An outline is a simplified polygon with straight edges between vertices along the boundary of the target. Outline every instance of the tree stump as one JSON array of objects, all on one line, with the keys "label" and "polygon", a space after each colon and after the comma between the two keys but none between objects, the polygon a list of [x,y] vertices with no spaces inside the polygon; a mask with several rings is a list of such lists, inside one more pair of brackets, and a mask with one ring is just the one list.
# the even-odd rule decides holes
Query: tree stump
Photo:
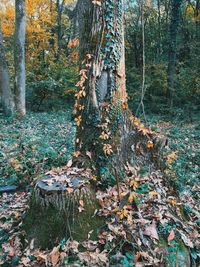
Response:
[{"label": "tree stump", "polygon": [[94,238],[97,236],[98,230],[104,223],[103,219],[96,215],[99,207],[98,203],[95,197],[95,191],[85,178],[90,174],[82,169],[73,168],[69,168],[68,171],[62,171],[62,174],[54,173],[48,174],[41,180],[37,181],[30,204],[30,208],[24,220],[24,228],[28,236],[28,239],[35,239],[35,246],[46,248],[50,248],[52,247],[63,238],[68,239],[70,238],[79,241],[86,240],[90,234],[90,238]]}]

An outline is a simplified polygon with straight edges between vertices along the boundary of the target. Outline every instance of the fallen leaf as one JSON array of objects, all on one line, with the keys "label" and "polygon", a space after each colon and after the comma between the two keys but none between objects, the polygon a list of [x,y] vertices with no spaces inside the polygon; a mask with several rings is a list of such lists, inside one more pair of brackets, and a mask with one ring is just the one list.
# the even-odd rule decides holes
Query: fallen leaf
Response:
[{"label": "fallen leaf", "polygon": [[159,240],[159,237],[157,231],[155,222],[153,222],[150,226],[146,226],[144,234],[151,237],[152,238]]},{"label": "fallen leaf", "polygon": [[84,207],[84,203],[83,200],[79,200],[79,203],[81,207]]},{"label": "fallen leaf", "polygon": [[57,264],[59,260],[60,254],[59,250],[60,246],[57,246],[56,248],[55,246],[50,254],[50,259],[53,267],[55,267]]},{"label": "fallen leaf", "polygon": [[167,241],[168,239],[168,243],[170,243],[170,241],[174,239],[175,235],[174,230],[173,228],[169,235]]},{"label": "fallen leaf", "polygon": [[91,160],[92,156],[92,155],[90,151],[86,151],[86,154]]},{"label": "fallen leaf", "polygon": [[66,191],[69,193],[73,193],[74,189],[70,187],[69,187],[65,189],[67,190]]},{"label": "fallen leaf", "polygon": [[70,168],[71,167],[73,163],[72,159],[70,159],[67,163],[67,167]]}]

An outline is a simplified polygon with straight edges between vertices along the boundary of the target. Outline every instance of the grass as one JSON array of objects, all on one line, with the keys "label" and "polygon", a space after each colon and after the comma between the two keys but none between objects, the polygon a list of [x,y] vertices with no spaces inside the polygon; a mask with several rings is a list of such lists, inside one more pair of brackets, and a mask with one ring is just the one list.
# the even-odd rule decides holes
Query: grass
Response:
[{"label": "grass", "polygon": [[[46,113],[28,113],[26,117],[22,120],[9,121],[2,118],[0,120],[0,185],[9,185],[14,183],[27,184],[34,178],[39,178],[45,171],[54,167],[58,167],[66,164],[74,148],[73,143],[75,133],[75,129],[74,125],[71,121],[71,110],[65,111]],[[189,189],[199,183],[200,175],[200,147],[199,143],[200,137],[200,123],[198,114],[186,119],[182,116],[182,113],[172,117],[153,115],[148,115],[148,120],[153,129],[166,135],[169,140],[169,146],[171,150],[176,152],[177,158],[172,167],[175,174],[174,181],[180,191],[187,187]]]},{"label": "grass", "polygon": [[28,113],[26,117],[22,120],[18,120],[10,121],[0,118],[0,185],[5,185],[18,184],[22,185],[27,184],[34,178],[40,177],[45,171],[50,169],[53,167],[58,167],[66,164],[73,150],[73,143],[75,132],[75,128],[71,120],[71,111],[61,111],[56,113]]},{"label": "grass", "polygon": [[186,118],[177,116],[173,117],[161,116],[149,116],[149,123],[155,131],[160,132],[164,134],[168,137],[169,143],[168,145],[171,152],[174,151],[177,156],[176,160],[173,162],[171,170],[174,174],[172,178],[179,191],[184,191],[187,187],[189,191],[193,186],[200,183],[200,142],[199,144],[200,136],[200,114],[193,114],[192,118]]}]

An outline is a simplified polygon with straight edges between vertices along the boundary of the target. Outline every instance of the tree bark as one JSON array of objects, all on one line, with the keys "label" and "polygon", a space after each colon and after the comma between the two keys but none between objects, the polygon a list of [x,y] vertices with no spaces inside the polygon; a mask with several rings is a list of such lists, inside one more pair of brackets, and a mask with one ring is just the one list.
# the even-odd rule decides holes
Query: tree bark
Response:
[{"label": "tree bark", "polygon": [[200,35],[200,0],[196,0],[195,11],[195,15],[196,31],[196,35],[197,41],[199,41]]},{"label": "tree bark", "polygon": [[6,116],[13,116],[14,108],[14,102],[12,92],[10,86],[9,76],[8,71],[3,44],[3,36],[1,27],[1,23],[0,25],[0,88],[2,100],[3,114]]},{"label": "tree bark", "polygon": [[161,58],[160,60],[161,54],[161,40],[162,42],[161,37],[161,5],[160,0],[157,0],[158,16],[158,62],[160,62]]},{"label": "tree bark", "polygon": [[59,60],[61,55],[62,45],[62,17],[63,9],[65,1],[66,0],[62,0],[60,3],[60,0],[57,0],[56,4],[57,12],[57,40],[58,46],[57,59]]},{"label": "tree bark", "polygon": [[79,1],[79,18],[80,54],[82,65],[80,73],[80,80],[77,85],[79,91],[76,95],[75,109],[77,126],[76,147],[77,152],[83,158],[88,154],[92,160],[94,169],[96,169],[97,175],[106,185],[116,181],[116,172],[118,177],[123,179],[124,166],[128,161],[132,164],[136,164],[137,160],[141,160],[152,156],[147,147],[147,142],[154,142],[154,135],[149,131],[145,134],[136,127],[137,120],[128,109],[126,88],[124,46],[124,26],[123,1],[104,1],[99,5],[88,1]]},{"label": "tree bark", "polygon": [[177,47],[177,36],[180,23],[180,14],[181,6],[183,1],[181,0],[173,0],[171,5],[171,18],[169,32],[169,45],[168,64],[168,81],[167,96],[169,100],[171,107],[173,104],[174,91],[175,77],[176,67]]},{"label": "tree bark", "polygon": [[14,87],[16,112],[17,116],[24,116],[26,112],[25,101],[25,84],[26,80],[25,67],[25,41],[26,19],[25,0],[16,0],[15,3],[15,26],[14,47],[14,54],[15,76],[15,83]]}]

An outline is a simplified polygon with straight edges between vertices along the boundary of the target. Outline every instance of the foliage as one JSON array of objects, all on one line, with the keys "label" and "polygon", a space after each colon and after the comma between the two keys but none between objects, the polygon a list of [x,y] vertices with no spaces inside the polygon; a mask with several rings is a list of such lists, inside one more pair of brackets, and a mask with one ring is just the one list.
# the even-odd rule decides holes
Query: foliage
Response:
[{"label": "foliage", "polygon": [[0,166],[1,164],[0,173],[0,184],[8,184],[17,183],[26,184],[34,179],[32,178],[40,177],[46,170],[66,164],[69,157],[73,150],[73,140],[75,129],[70,122],[70,111],[65,112],[51,113],[40,113],[36,114],[32,113],[28,114],[26,118],[21,121],[14,121],[12,122],[1,119],[0,128],[1,135],[0,148]]},{"label": "foliage", "polygon": [[[25,46],[26,52],[26,77],[27,81],[26,92],[28,108],[32,110],[40,111],[56,109],[62,109],[67,102],[71,102],[73,99],[73,95],[76,90],[74,85],[77,78],[77,52],[78,42],[72,44],[70,29],[70,22],[68,17],[64,12],[62,15],[62,29],[66,29],[62,33],[60,61],[57,60],[58,49],[57,38],[57,19],[58,13],[55,1],[43,0],[28,0],[26,3],[26,42]],[[14,6],[11,1],[4,2],[2,10],[0,12],[2,19],[2,28],[5,40],[6,56],[8,62],[11,80],[11,87],[13,87],[14,74],[13,65],[13,43],[14,23],[15,17]],[[66,5],[74,1],[65,0],[65,5]]]},{"label": "foliage", "polygon": [[[167,99],[166,95],[167,87],[167,72],[168,56],[169,34],[168,34],[170,10],[170,4],[168,9],[166,4],[169,1],[159,1],[160,5],[160,18],[159,11],[158,1],[151,1],[150,5],[144,8],[145,30],[145,56],[146,62],[145,93],[144,102],[146,111],[159,114],[161,112],[165,113],[169,111],[167,104]],[[199,22],[195,14],[200,14],[199,10],[195,10],[195,0],[189,4],[185,1],[182,7],[181,22],[181,26],[178,33],[177,48],[177,61],[175,79],[174,106],[183,108],[183,105],[187,110],[187,105],[193,106],[194,103],[199,110],[200,89],[199,78],[199,41]],[[132,109],[136,112],[141,96],[142,74],[142,31],[140,22],[141,20],[141,10],[139,2],[133,1],[127,4],[126,25],[126,57],[127,87],[130,98],[129,102]]]},{"label": "foliage", "polygon": [[[64,109],[67,105],[71,106],[73,102],[76,89],[74,85],[77,79],[77,67],[72,61],[70,67],[65,63],[56,62],[51,64],[46,68],[40,65],[33,69],[29,72],[27,74],[27,102],[29,109],[36,111],[59,110]],[[35,73],[40,73],[36,81],[35,79]]]}]

